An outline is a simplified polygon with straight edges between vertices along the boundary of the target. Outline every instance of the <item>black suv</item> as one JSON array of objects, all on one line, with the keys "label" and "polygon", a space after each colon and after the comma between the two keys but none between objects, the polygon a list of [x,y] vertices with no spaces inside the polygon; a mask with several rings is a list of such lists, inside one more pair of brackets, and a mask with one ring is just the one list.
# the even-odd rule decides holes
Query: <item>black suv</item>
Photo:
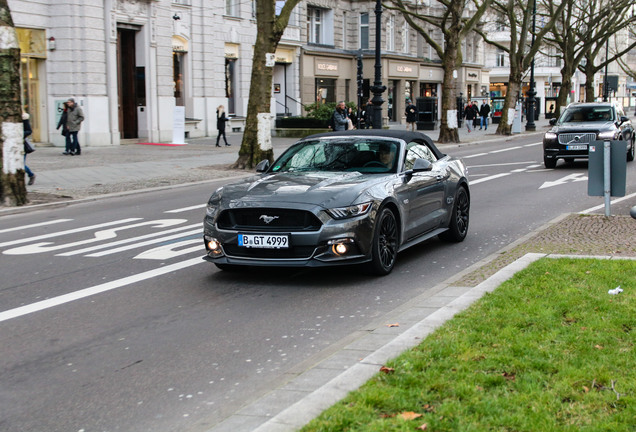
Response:
[{"label": "black suv", "polygon": [[599,140],[620,140],[627,141],[627,161],[634,161],[636,143],[634,129],[630,121],[625,115],[621,107],[612,103],[605,102],[601,103],[571,103],[557,119],[551,119],[550,123],[553,127],[544,135],[543,146],[544,164],[546,168],[555,168],[559,158],[568,161],[588,158],[588,143]]}]

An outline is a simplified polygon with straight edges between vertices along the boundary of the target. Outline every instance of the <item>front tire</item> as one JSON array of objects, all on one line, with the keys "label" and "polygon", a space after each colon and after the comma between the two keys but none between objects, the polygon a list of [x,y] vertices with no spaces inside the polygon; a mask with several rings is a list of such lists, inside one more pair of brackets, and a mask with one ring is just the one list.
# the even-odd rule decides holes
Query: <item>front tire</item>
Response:
[{"label": "front tire", "polygon": [[367,265],[371,273],[382,276],[389,274],[393,268],[397,257],[399,234],[398,224],[394,214],[389,208],[383,208],[379,213],[372,242],[372,261]]},{"label": "front tire", "polygon": [[554,159],[550,159],[545,156],[544,157],[544,165],[546,169],[552,169],[556,168],[557,163],[557,159],[555,157]]},{"label": "front tire", "polygon": [[445,241],[458,242],[463,241],[467,235],[469,223],[470,199],[469,195],[465,187],[461,186],[457,190],[454,202],[451,219],[449,225],[449,229],[438,236]]},{"label": "front tire", "polygon": [[634,160],[636,151],[635,146],[636,148],[636,139],[632,139],[631,145],[631,149],[628,151],[627,156],[627,161],[630,162]]}]

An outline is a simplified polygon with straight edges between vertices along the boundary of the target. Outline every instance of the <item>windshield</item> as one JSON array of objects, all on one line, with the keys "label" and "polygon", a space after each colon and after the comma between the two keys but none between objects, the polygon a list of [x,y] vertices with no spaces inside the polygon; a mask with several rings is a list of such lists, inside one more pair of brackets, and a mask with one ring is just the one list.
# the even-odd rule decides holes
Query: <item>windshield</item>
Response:
[{"label": "windshield", "polygon": [[346,138],[326,138],[298,143],[287,150],[274,164],[271,170],[273,172],[319,171],[357,171],[361,173],[396,173],[399,141],[384,138],[352,137]]},{"label": "windshield", "polygon": [[596,122],[601,122],[614,121],[613,111],[610,106],[576,106],[567,108],[560,118],[560,123]]}]

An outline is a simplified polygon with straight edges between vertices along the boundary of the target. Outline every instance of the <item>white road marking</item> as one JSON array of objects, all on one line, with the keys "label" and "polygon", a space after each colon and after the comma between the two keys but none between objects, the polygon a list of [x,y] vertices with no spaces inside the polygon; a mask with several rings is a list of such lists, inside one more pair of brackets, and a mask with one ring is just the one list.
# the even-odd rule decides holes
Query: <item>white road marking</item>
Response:
[{"label": "white road marking", "polygon": [[467,159],[477,157],[488,155],[490,153],[479,153],[475,154],[466,156],[463,156],[462,159]]},{"label": "white road marking", "polygon": [[2,253],[9,255],[22,255],[49,252],[98,242],[118,237],[116,232],[128,229],[149,225],[158,228],[165,228],[186,222],[188,219],[166,219],[162,220],[147,221],[115,228],[111,228],[94,232],[94,237],[74,242],[55,245],[50,242],[41,242],[6,250]]},{"label": "white road marking", "polygon": [[544,182],[542,186],[539,187],[539,189],[543,189],[564,184],[568,183],[584,181],[588,180],[588,178],[585,174],[581,173],[576,173],[563,177],[557,180],[553,181]]},{"label": "white road marking", "polygon": [[177,232],[195,228],[201,226],[201,223],[197,223],[159,232],[121,240],[117,241],[85,248],[57,254],[57,256],[71,256],[108,248],[151,238],[157,237]]},{"label": "white road marking", "polygon": [[469,169],[473,168],[492,167],[506,166],[515,165],[524,165],[531,164],[535,161],[525,161],[523,162],[515,162],[501,163],[493,164],[473,165],[469,165],[468,167]]},{"label": "white road marking", "polygon": [[[202,239],[190,239],[166,245],[165,245],[145,251],[134,257],[136,259],[167,260],[182,255],[198,251],[205,253],[205,248]],[[180,247],[191,245],[192,244],[196,244],[197,246],[179,250]]]},{"label": "white road marking", "polygon": [[[611,201],[610,205],[621,202],[623,201],[631,198],[636,197],[636,193],[632,193],[632,194],[621,197]],[[586,214],[587,214],[605,207],[605,203],[597,206],[585,210],[579,213]]]},{"label": "white road marking", "polygon": [[197,209],[205,208],[207,206],[207,202],[206,204],[200,204],[183,208],[166,211],[163,213],[179,213]]},{"label": "white road marking", "polygon": [[174,239],[190,236],[190,235],[201,234],[201,239],[197,240],[203,243],[203,237],[202,226],[197,229],[192,230],[171,235],[152,240],[148,240],[130,245],[122,246],[118,248],[106,250],[107,251],[98,252],[86,255],[86,256],[91,257],[100,257],[133,249]]},{"label": "white road marking", "polygon": [[487,181],[492,180],[510,175],[512,173],[500,173],[502,174],[498,174],[483,178],[475,180],[470,180],[470,185],[472,185],[480,183]]},{"label": "white road marking", "polygon": [[184,261],[144,272],[116,280],[45,300],[5,311],[0,313],[0,322],[2,322],[15,318],[47,309],[74,301],[129,285],[138,282],[176,271],[205,262],[201,257],[197,257]]},{"label": "white road marking", "polygon": [[33,228],[44,226],[61,223],[71,221],[74,219],[58,219],[56,220],[38,223],[27,225],[17,226],[17,227],[0,230],[0,234],[3,233]]},{"label": "white road marking", "polygon": [[523,147],[531,147],[539,145],[540,145],[544,144],[541,142],[537,142],[539,143],[534,143],[523,145]]},{"label": "white road marking", "polygon": [[520,146],[515,146],[511,147],[498,150],[492,151],[491,150],[490,154],[495,154],[505,152],[523,148]]},{"label": "white road marking", "polygon": [[63,231],[55,232],[33,237],[19,239],[17,240],[0,243],[0,247],[10,246],[12,245],[32,242],[38,240],[46,239],[64,235],[87,231],[110,226],[126,223],[139,220],[143,218],[128,218],[115,221],[79,228]]}]

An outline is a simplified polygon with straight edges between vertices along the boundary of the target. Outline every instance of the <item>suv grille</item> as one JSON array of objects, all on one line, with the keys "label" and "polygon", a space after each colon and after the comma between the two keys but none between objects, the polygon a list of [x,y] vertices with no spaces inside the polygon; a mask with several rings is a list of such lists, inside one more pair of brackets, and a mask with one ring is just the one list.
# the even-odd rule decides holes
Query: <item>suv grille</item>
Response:
[{"label": "suv grille", "polygon": [[309,259],[313,254],[316,246],[293,246],[287,249],[269,249],[249,248],[241,247],[235,244],[224,244],[224,250],[227,255],[231,257],[237,257],[257,259]]},{"label": "suv grille", "polygon": [[[561,133],[558,138],[560,144],[569,144],[573,142],[576,143],[576,142],[585,143],[590,143],[596,140],[596,133]],[[577,142],[576,137],[580,138]]]},{"label": "suv grille", "polygon": [[322,225],[320,221],[313,213],[302,210],[271,208],[239,208],[222,211],[217,223],[220,229],[249,231],[270,232],[313,231],[319,230]]}]

